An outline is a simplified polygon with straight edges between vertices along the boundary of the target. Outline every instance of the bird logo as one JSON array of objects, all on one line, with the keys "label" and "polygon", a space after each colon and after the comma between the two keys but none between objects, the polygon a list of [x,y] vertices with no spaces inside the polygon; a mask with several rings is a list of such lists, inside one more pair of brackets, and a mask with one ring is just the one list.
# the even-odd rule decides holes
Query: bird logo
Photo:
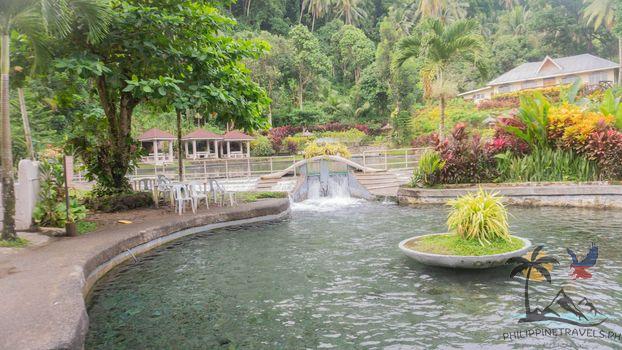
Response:
[{"label": "bird logo", "polygon": [[593,242],[592,245],[589,250],[589,251],[581,261],[578,260],[576,255],[571,249],[567,248],[567,252],[572,260],[570,267],[572,269],[571,276],[575,279],[588,279],[592,277],[592,274],[587,270],[595,265],[598,258],[598,247]]}]

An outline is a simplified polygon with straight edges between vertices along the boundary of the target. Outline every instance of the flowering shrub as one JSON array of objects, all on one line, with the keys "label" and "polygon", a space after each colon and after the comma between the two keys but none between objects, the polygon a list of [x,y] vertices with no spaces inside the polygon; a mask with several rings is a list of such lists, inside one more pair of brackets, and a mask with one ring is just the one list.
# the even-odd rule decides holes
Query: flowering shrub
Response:
[{"label": "flowering shrub", "polygon": [[255,157],[266,156],[272,156],[275,152],[273,148],[270,140],[265,136],[259,135],[256,139],[251,142],[251,156]]},{"label": "flowering shrub", "polygon": [[588,136],[584,145],[580,150],[587,158],[595,161],[598,165],[603,179],[618,179],[622,178],[622,133],[609,127],[601,126],[597,130],[593,132]]},{"label": "flowering shrub", "polygon": [[340,142],[345,143],[351,145],[357,145],[361,143],[363,139],[366,135],[365,133],[355,128],[342,131],[331,131],[320,133],[321,137],[325,137],[334,139]]},{"label": "flowering shrub", "polygon": [[272,143],[272,147],[277,153],[281,151],[282,147],[282,142],[285,137],[294,135],[296,131],[294,127],[288,126],[283,126],[270,129],[268,133],[268,137]]},{"label": "flowering shrub", "polygon": [[313,143],[308,144],[304,151],[304,158],[312,158],[317,156],[326,155],[338,155],[345,158],[349,158],[351,155],[348,149],[345,145],[338,143],[332,143],[320,144],[316,142],[311,142]]},{"label": "flowering shrub", "polygon": [[444,162],[444,166],[440,171],[439,181],[442,183],[461,183],[484,182],[493,179],[495,174],[495,163],[494,158],[491,154],[487,152],[484,144],[478,134],[474,134],[470,138],[463,123],[459,123],[454,128],[448,138],[437,144],[436,151],[440,153],[441,157]]},{"label": "flowering shrub", "polygon": [[513,99],[493,99],[480,101],[477,105],[478,110],[500,109],[511,108],[515,108],[519,106],[519,102],[518,98]]},{"label": "flowering shrub", "polygon": [[556,142],[558,146],[564,149],[575,149],[584,143],[592,132],[600,125],[605,126],[613,123],[614,117],[609,115],[607,116],[597,112],[587,112],[582,110],[580,106],[565,103],[558,107],[552,107],[549,112],[549,138]]}]

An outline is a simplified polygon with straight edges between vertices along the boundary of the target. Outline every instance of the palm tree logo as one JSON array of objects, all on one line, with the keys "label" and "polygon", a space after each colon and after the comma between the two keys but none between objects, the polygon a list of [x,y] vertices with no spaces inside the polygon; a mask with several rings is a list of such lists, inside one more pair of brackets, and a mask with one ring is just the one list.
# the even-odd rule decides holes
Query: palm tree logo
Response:
[{"label": "palm tree logo", "polygon": [[[527,322],[550,321],[555,321],[580,326],[587,327],[596,326],[606,320],[591,321],[588,317],[580,308],[588,305],[590,312],[594,315],[600,314],[592,302],[585,297],[576,305],[572,298],[566,294],[563,288],[559,290],[551,302],[543,309],[537,307],[533,310],[530,305],[529,290],[529,281],[547,280],[548,284],[552,282],[550,272],[554,263],[559,265],[559,261],[553,257],[547,256],[542,252],[543,246],[541,245],[535,248],[529,257],[515,257],[508,260],[508,264],[519,264],[510,272],[510,278],[512,279],[522,272],[525,277],[525,289],[524,294],[525,312],[525,316],[518,320],[519,323]],[[561,316],[565,314],[570,316]]]}]

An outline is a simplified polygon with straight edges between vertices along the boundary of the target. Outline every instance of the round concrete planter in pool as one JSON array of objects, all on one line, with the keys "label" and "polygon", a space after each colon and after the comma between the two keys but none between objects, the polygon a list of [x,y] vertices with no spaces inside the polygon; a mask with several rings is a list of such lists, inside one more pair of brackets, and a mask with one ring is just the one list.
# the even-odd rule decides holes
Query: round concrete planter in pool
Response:
[{"label": "round concrete planter in pool", "polygon": [[413,237],[406,239],[399,243],[399,247],[405,255],[423,264],[427,265],[454,268],[473,269],[482,269],[495,267],[503,265],[511,258],[525,255],[531,247],[531,241],[522,237],[512,236],[520,239],[525,243],[524,247],[518,250],[500,254],[479,256],[463,256],[451,255],[433,254],[416,251],[405,246],[409,241],[421,239],[428,236],[437,235],[442,235],[447,233],[441,233],[439,234],[432,234]]}]

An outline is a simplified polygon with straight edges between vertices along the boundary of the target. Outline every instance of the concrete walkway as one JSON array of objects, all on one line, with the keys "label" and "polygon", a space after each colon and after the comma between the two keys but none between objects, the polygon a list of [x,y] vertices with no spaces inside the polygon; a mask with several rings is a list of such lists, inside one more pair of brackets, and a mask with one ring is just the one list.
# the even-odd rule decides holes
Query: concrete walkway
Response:
[{"label": "concrete walkway", "polygon": [[[231,208],[218,208],[194,215],[190,214],[179,216],[174,214],[163,216],[155,220],[97,231],[80,237],[56,239],[43,246],[28,248],[19,253],[0,256],[0,349],[82,349],[88,326],[88,320],[84,299],[95,281],[106,272],[129,257],[128,249],[137,254],[153,248],[179,237],[219,226],[235,225],[251,221],[272,220],[288,214],[290,202],[286,199],[268,199]],[[211,227],[194,229],[206,225]]]}]

